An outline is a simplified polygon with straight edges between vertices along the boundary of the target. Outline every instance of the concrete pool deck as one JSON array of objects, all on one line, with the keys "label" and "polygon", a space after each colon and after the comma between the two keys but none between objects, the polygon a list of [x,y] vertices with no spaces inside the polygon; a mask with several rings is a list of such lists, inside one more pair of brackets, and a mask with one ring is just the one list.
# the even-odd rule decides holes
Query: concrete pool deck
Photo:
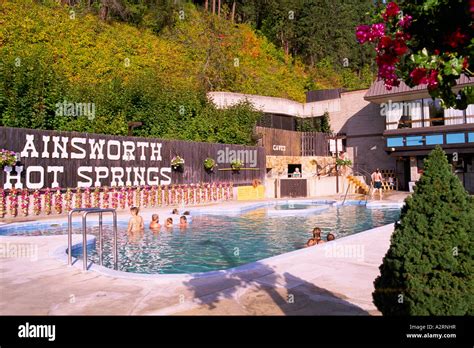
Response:
[{"label": "concrete pool deck", "polygon": [[[373,281],[379,273],[378,268],[388,248],[393,228],[392,224],[356,234],[331,242],[269,258],[233,270],[214,272],[204,276],[190,275],[156,275],[149,277],[131,277],[123,272],[97,272],[94,268],[84,273],[78,264],[74,267],[67,266],[62,258],[58,258],[58,251],[67,248],[67,236],[0,236],[0,244],[31,246],[35,252],[29,257],[8,257],[0,259],[0,315],[172,315],[375,315],[379,314],[372,302]],[[393,195],[386,203],[400,202],[407,195]],[[249,203],[233,203],[217,204],[221,207],[249,204]],[[74,235],[74,243],[80,242],[81,236]]]}]

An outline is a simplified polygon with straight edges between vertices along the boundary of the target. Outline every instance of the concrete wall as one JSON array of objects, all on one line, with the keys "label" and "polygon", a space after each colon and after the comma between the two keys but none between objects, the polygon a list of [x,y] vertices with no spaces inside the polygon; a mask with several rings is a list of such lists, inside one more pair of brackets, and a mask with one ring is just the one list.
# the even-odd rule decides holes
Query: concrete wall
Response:
[{"label": "concrete wall", "polygon": [[213,101],[218,108],[226,108],[244,100],[248,100],[259,110],[266,113],[272,113],[300,117],[307,117],[322,116],[326,111],[331,112],[337,112],[341,110],[340,99],[335,99],[306,103],[300,103],[289,99],[239,93],[227,92],[209,92],[207,95],[209,99]]},{"label": "concrete wall", "polygon": [[[345,194],[349,184],[349,182],[346,177],[339,177],[339,193],[336,192],[336,176],[328,176],[326,177],[319,177],[308,178],[307,181],[308,186],[307,187],[308,197],[316,197],[329,196],[338,194],[342,195]],[[279,178],[270,178],[265,180],[265,198],[280,198],[278,187]],[[356,187],[351,187],[348,193],[352,194],[356,193]],[[355,176],[362,181],[365,179],[361,176]]]},{"label": "concrete wall", "polygon": [[327,172],[322,168],[330,169],[335,163],[335,159],[331,157],[319,156],[266,156],[266,168],[272,170],[267,173],[267,178],[277,177],[284,178],[288,178],[288,164],[301,164],[302,168],[302,177],[306,178],[315,176],[317,172],[321,175]]},{"label": "concrete wall", "polygon": [[341,94],[341,112],[330,112],[330,119],[332,130],[337,133],[344,133],[348,136],[346,141],[347,149],[346,157],[352,160],[355,166],[366,171],[371,172],[376,168],[385,169],[391,169],[395,170],[396,163],[395,158],[388,156],[384,149],[385,145],[385,141],[382,136],[385,129],[385,117],[380,115],[380,106],[376,104],[365,101],[364,96],[368,90],[361,90],[359,91],[346,92]]}]

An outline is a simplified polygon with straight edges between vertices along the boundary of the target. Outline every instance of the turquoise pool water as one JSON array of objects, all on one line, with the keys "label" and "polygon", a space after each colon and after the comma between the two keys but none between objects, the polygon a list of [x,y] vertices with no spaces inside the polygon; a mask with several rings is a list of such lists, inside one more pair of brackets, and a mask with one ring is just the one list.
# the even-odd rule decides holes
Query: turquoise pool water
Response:
[{"label": "turquoise pool water", "polygon": [[[241,265],[302,248],[310,236],[313,228],[318,225],[322,230],[323,239],[330,231],[339,238],[397,221],[400,213],[399,209],[368,209],[363,206],[353,205],[347,205],[336,207],[330,207],[320,212],[304,215],[282,216],[274,217],[267,214],[267,209],[274,207],[256,209],[237,216],[209,215],[193,215],[192,223],[185,229],[177,227],[154,232],[146,228],[143,234],[128,235],[126,231],[126,221],[119,222],[119,270],[127,272],[142,273],[185,273],[221,270]],[[30,224],[23,227],[0,229],[0,235],[39,235],[66,234],[67,230],[64,225],[44,226],[37,224]],[[104,265],[111,268],[113,261],[111,249],[111,227],[104,224],[105,240]],[[90,255],[93,261],[98,262],[97,253],[92,249]],[[97,227],[89,227],[88,232],[97,236]],[[76,227],[75,233],[81,233]],[[80,249],[77,254],[82,255]]]}]

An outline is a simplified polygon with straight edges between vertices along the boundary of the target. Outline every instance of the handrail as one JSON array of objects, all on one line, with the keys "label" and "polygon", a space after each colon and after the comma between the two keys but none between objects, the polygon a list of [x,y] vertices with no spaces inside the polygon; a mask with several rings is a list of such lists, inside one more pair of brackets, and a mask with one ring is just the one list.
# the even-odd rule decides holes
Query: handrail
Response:
[{"label": "handrail", "polygon": [[87,216],[88,214],[99,213],[99,262],[101,266],[103,263],[103,244],[102,221],[102,217],[103,213],[111,212],[113,216],[114,245],[113,249],[114,259],[114,269],[118,270],[118,249],[117,226],[117,217],[116,210],[110,208],[106,209],[96,208],[75,208],[68,212],[68,264],[72,266],[72,218],[73,214],[82,212],[82,224],[83,246],[83,270],[86,271],[87,269]]}]

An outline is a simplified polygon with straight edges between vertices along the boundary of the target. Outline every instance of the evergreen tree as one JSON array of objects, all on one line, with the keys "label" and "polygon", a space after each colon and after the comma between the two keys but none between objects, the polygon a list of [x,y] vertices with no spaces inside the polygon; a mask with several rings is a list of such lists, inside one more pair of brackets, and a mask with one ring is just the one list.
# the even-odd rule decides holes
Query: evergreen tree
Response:
[{"label": "evergreen tree", "polygon": [[320,129],[321,132],[326,133],[332,133],[332,132],[330,124],[329,112],[328,114],[327,110],[321,118]]},{"label": "evergreen tree", "polygon": [[474,307],[473,263],[474,205],[473,199],[464,189],[460,181],[452,172],[444,151],[438,146],[433,150],[425,161],[425,171],[416,185],[413,195],[406,199],[401,215],[401,220],[396,224],[390,247],[380,267],[381,275],[374,281],[375,289],[373,296],[375,305],[385,315],[472,315]]}]

